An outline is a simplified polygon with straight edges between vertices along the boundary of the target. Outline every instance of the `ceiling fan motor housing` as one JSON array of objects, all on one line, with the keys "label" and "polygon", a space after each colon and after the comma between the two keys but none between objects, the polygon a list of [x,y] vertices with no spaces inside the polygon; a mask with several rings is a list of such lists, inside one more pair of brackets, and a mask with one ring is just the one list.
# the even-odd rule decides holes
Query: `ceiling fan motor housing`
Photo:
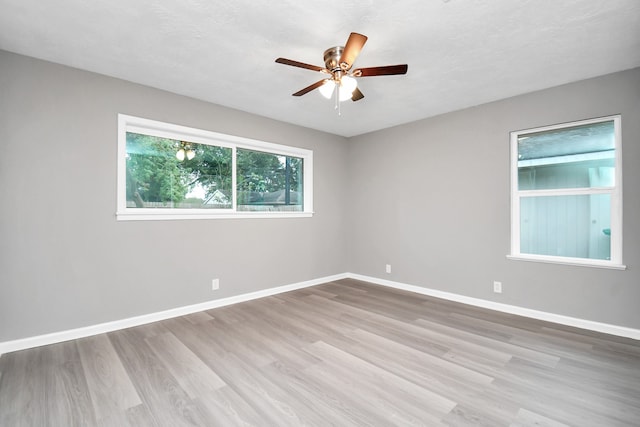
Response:
[{"label": "ceiling fan motor housing", "polygon": [[337,46],[325,50],[324,55],[324,62],[327,69],[333,73],[338,71],[342,71],[339,61],[345,48],[341,46]]}]

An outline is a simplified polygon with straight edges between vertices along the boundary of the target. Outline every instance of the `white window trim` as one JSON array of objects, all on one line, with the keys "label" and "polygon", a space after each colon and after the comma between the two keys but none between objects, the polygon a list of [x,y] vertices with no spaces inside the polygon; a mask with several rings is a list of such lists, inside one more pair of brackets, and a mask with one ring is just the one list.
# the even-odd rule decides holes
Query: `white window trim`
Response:
[{"label": "white window trim", "polygon": [[[609,116],[517,131],[510,132],[511,194],[511,248],[507,259],[570,265],[625,270],[626,266],[622,262],[622,175],[621,126],[621,115]],[[572,189],[567,188],[544,190],[518,190],[518,137],[522,134],[540,132],[576,126],[598,123],[613,120],[615,137],[615,186],[611,187],[584,189],[580,188]],[[538,196],[555,195],[577,195],[610,194],[611,198],[611,259],[607,260],[528,254],[520,252],[520,198],[534,195]]]},{"label": "white window trim", "polygon": [[[118,114],[117,204],[116,220],[173,220],[196,219],[267,218],[296,218],[311,217],[313,213],[313,151],[309,150],[219,133],[173,124],[122,114]],[[230,148],[232,149],[232,181],[233,203],[230,209],[177,209],[128,208],[126,204],[126,132],[140,133],[160,137],[181,140],[187,140],[192,142]],[[248,149],[280,155],[302,158],[304,170],[303,175],[303,210],[298,212],[278,211],[237,211],[236,182],[236,148]]]}]

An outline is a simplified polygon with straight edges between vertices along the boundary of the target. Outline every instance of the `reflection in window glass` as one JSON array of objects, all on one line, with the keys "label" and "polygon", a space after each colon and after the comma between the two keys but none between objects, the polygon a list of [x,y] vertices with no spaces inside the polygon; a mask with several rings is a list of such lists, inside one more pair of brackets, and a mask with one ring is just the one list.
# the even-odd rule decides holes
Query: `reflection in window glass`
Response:
[{"label": "reflection in window glass", "polygon": [[533,190],[548,189],[609,187],[614,185],[615,149],[615,139],[614,122],[610,121],[533,133],[523,133],[518,136],[518,178],[519,190]]},{"label": "reflection in window glass", "polygon": [[167,208],[190,209],[232,209],[232,150],[228,148],[171,139],[135,133],[126,132],[126,200],[127,208]]}]

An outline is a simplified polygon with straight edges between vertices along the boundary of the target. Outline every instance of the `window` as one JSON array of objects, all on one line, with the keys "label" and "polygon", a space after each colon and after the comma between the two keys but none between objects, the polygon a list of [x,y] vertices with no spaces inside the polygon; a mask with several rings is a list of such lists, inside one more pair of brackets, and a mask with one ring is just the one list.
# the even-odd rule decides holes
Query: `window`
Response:
[{"label": "window", "polygon": [[608,117],[515,132],[511,133],[511,258],[613,268],[624,268],[622,262],[622,184],[620,128],[621,120],[619,116]]},{"label": "window", "polygon": [[257,217],[307,217],[312,215],[312,151],[226,135],[119,114],[118,159],[118,194],[117,219],[123,220]]}]

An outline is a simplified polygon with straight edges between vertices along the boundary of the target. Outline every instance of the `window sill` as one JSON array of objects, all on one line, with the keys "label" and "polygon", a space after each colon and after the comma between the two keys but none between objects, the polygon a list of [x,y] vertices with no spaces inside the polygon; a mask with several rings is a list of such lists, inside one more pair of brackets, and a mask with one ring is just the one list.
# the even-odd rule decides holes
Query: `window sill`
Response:
[{"label": "window sill", "polygon": [[236,212],[214,213],[145,213],[136,213],[126,212],[124,213],[116,213],[116,219],[119,221],[138,221],[161,220],[186,220],[209,219],[231,219],[252,218],[256,219],[261,218],[307,218],[313,216],[313,212]]},{"label": "window sill", "polygon": [[575,258],[551,257],[528,255],[524,255],[506,255],[507,259],[519,261],[537,262],[584,267],[600,268],[618,270],[626,270],[626,265],[614,263],[609,261],[597,260],[586,260]]}]

